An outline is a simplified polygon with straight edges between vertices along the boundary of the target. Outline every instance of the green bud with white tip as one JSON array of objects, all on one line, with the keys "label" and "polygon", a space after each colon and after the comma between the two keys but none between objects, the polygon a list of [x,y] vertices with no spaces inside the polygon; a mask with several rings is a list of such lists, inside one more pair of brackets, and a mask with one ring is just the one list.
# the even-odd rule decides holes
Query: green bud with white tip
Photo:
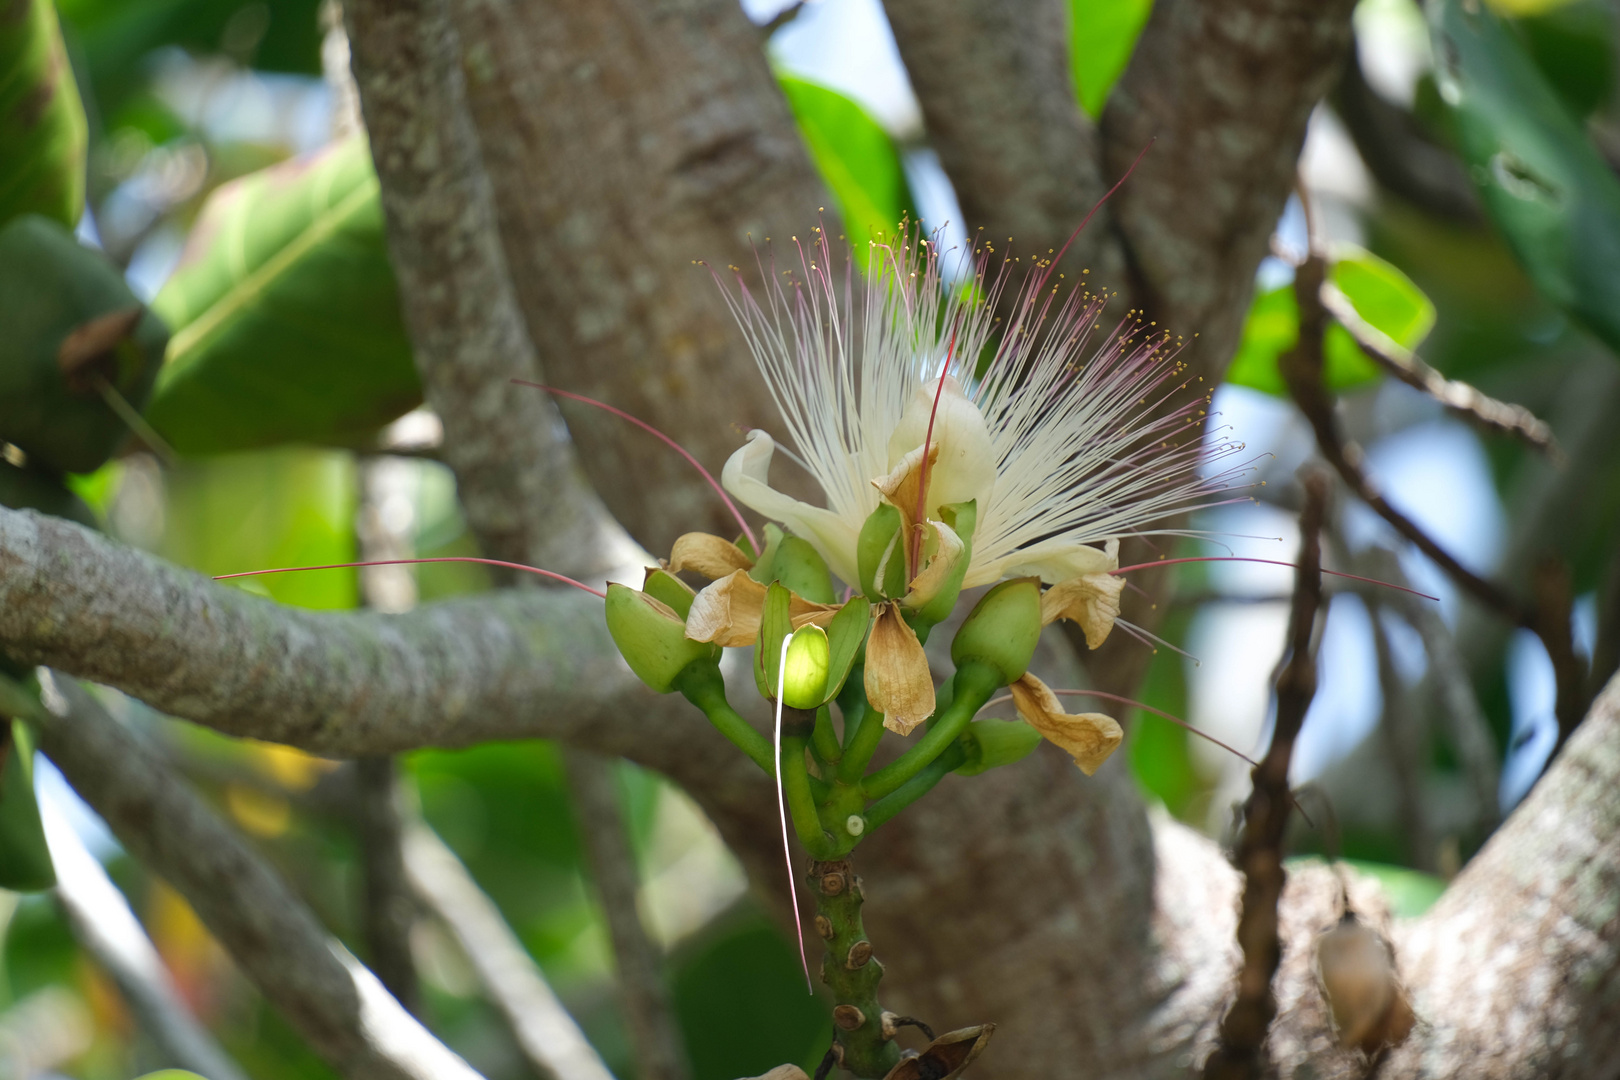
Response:
[{"label": "green bud with white tip", "polygon": [[1042,740],[1042,736],[1022,720],[985,719],[972,721],[958,741],[967,756],[965,762],[954,771],[962,775],[976,775],[992,768],[1015,763],[1030,754]]},{"label": "green bud with white tip", "polygon": [[633,672],[655,692],[670,693],[677,676],[694,663],[717,663],[722,651],[719,646],[686,638],[684,620],[671,606],[653,595],[616,583],[608,585],[605,609],[607,626],[616,645]]},{"label": "green bud with white tip", "polygon": [[952,662],[959,668],[972,661],[978,661],[995,670],[1003,685],[1009,685],[1025,675],[1042,630],[1039,579],[1030,577],[1001,582],[984,595],[958,631],[951,648]]}]

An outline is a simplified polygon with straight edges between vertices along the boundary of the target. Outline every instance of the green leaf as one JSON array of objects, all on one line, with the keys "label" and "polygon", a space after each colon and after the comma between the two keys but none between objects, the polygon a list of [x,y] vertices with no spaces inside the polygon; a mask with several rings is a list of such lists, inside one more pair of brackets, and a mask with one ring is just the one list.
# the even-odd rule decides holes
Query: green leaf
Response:
[{"label": "green leaf", "polygon": [[1539,290],[1614,349],[1620,352],[1620,184],[1508,27],[1485,7],[1467,10],[1456,0],[1443,0],[1431,6],[1431,24],[1436,56],[1436,75],[1441,95],[1452,109],[1461,150],[1491,218]]},{"label": "green leaf", "polygon": [[764,603],[758,640],[755,647],[754,670],[756,685],[762,697],[769,701],[776,700],[781,663],[782,642],[792,633],[790,608],[792,592],[780,583],[774,582],[769,585]]},{"label": "green leaf", "polygon": [[54,870],[44,835],[34,789],[33,772],[34,747],[30,732],[20,720],[1,721],[8,730],[0,743],[0,753],[4,753],[4,762],[0,769],[0,887],[18,891],[39,891],[55,885]]},{"label": "green leaf", "polygon": [[85,114],[64,47],[55,9],[49,0],[12,0],[0,21],[0,226],[26,212],[40,214],[73,228],[83,213],[87,127]]},{"label": "green leaf", "polygon": [[[1346,245],[1329,269],[1328,281],[1342,292],[1363,320],[1403,347],[1414,350],[1430,332],[1437,317],[1433,303],[1400,269],[1369,252]],[[1291,283],[1257,295],[1248,315],[1239,349],[1226,376],[1229,383],[1250,387],[1278,396],[1287,396],[1287,389],[1277,365],[1278,356],[1295,346],[1298,338],[1298,308]],[[1331,391],[1344,392],[1377,382],[1383,372],[1363,352],[1345,328],[1331,322],[1324,339],[1324,380]]]},{"label": "green leaf", "polygon": [[1071,70],[1078,98],[1083,109],[1093,119],[1099,117],[1111,90],[1125,69],[1152,9],[1152,0],[1069,0],[1071,31]]},{"label": "green leaf", "polygon": [[1516,29],[1538,69],[1574,116],[1584,118],[1602,106],[1612,94],[1615,72],[1615,28],[1613,14],[1605,0],[1579,0],[1535,12],[1516,20]]},{"label": "green leaf", "polygon": [[836,201],[847,232],[858,253],[868,236],[893,235],[903,216],[917,217],[898,151],[891,137],[859,104],[835,90],[792,76],[778,75],[778,80],[818,169]]},{"label": "green leaf", "polygon": [[347,444],[362,438],[421,402],[421,395],[385,245],[378,184],[364,141],[353,138],[311,159],[272,167],[224,187],[212,196],[195,228],[183,263],[153,303],[175,331],[147,418],[181,453],[207,453],[296,442]]},{"label": "green leaf", "polygon": [[168,336],[162,321],[139,303],[116,266],[99,252],[83,247],[63,225],[38,215],[24,215],[0,229],[0,383],[0,437],[23,449],[35,466],[57,471],[92,472],[106,462],[128,435],[127,425],[97,388],[107,386],[137,410],[147,401]]}]

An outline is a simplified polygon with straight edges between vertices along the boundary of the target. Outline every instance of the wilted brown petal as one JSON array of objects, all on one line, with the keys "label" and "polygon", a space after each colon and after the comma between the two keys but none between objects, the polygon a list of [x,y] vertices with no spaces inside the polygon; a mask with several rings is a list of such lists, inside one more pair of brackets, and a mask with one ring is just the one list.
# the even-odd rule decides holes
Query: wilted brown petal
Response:
[{"label": "wilted brown petal", "polygon": [[713,580],[719,580],[738,570],[751,570],[754,561],[735,544],[715,535],[696,532],[681,535],[674,543],[666,568],[672,574],[687,570],[693,570]]},{"label": "wilted brown petal", "polygon": [[1338,925],[1318,938],[1316,948],[1316,973],[1333,1020],[1334,1030],[1343,1048],[1358,1048],[1371,1055],[1387,1045],[1399,1045],[1410,1033],[1415,1021],[1409,1000],[1399,981],[1389,944],[1380,932],[1349,914]]},{"label": "wilted brown petal", "polygon": [[1103,573],[1092,573],[1068,579],[1050,587],[1041,596],[1043,626],[1061,618],[1071,619],[1082,627],[1089,648],[1096,649],[1105,641],[1120,613],[1120,595],[1126,583],[1121,576]]},{"label": "wilted brown petal", "polygon": [[983,1024],[946,1033],[935,1039],[918,1057],[902,1059],[886,1076],[883,1080],[952,1080],[963,1072],[983,1051],[995,1030],[995,1024]]},{"label": "wilted brown petal", "polygon": [[881,607],[867,644],[864,683],[868,701],[873,708],[883,713],[885,727],[907,736],[913,728],[933,714],[935,707],[935,693],[926,655],[914,632],[902,617],[897,605],[890,603]]},{"label": "wilted brown petal", "polygon": [[806,625],[813,624],[825,629],[831,622],[833,618],[841,609],[842,605],[817,603],[792,594],[790,601],[790,625],[795,631]]},{"label": "wilted brown petal", "polygon": [[808,1076],[799,1066],[792,1064],[785,1064],[770,1070],[761,1076],[748,1079],[751,1080],[809,1080]]},{"label": "wilted brown petal", "polygon": [[745,570],[738,570],[706,586],[695,598],[686,621],[686,636],[692,640],[712,642],[725,647],[752,645],[758,638],[767,588],[750,578]]},{"label": "wilted brown petal", "polygon": [[1068,714],[1055,694],[1041,680],[1027,673],[1010,688],[1020,716],[1041,735],[1070,754],[1079,768],[1091,776],[1122,742],[1124,733],[1115,720],[1101,713]]},{"label": "wilted brown petal", "polygon": [[[888,475],[871,480],[873,485],[885,499],[899,509],[907,531],[913,525],[916,517],[919,489],[921,481],[920,468],[923,457],[923,448],[920,446],[906,454]],[[930,469],[937,463],[941,447],[936,443],[929,448],[928,454]]]}]

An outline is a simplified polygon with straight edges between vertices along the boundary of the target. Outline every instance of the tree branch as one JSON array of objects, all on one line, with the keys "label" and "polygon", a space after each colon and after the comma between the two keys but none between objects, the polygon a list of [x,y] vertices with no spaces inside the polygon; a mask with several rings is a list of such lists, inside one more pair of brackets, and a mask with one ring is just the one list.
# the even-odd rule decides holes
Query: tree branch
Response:
[{"label": "tree branch", "polygon": [[41,715],[41,747],[131,853],[183,895],[205,925],[298,1033],[343,1076],[381,1080],[472,1080],[478,1075],[409,1016],[367,970],[321,928],[310,912],[282,881],[176,777],[160,756],[121,727],[87,693],[68,679],[55,679]]},{"label": "tree branch", "polygon": [[355,830],[360,850],[362,927],[368,965],[398,1002],[414,1015],[420,1015],[418,978],[410,943],[410,931],[416,915],[401,852],[401,821],[396,763],[391,755],[364,756],[355,761]]},{"label": "tree branch", "polygon": [[637,903],[639,876],[635,856],[629,844],[616,775],[610,762],[571,749],[565,753],[565,765],[577,822],[612,941],[620,999],[636,1056],[637,1076],[651,1080],[681,1080],[690,1074],[681,1037],[675,1022],[663,970],[662,955],[641,924]]},{"label": "tree branch", "polygon": [[1402,972],[1415,991],[1421,1036],[1396,1052],[1379,1074],[1382,1079],[1432,1075],[1425,1056],[1444,1046],[1446,1072],[1460,1076],[1539,1076],[1578,1080],[1608,1076],[1620,1054],[1620,919],[1615,918],[1615,897],[1620,894],[1620,769],[1620,681],[1612,680],[1537,786],[1446,891],[1434,908],[1401,936]]},{"label": "tree branch", "polygon": [[379,178],[391,256],[424,393],[445,426],[444,457],[457,475],[460,500],[485,551],[493,557],[556,566],[564,556],[602,573],[615,565],[613,545],[599,543],[607,514],[578,472],[554,407],[541,392],[512,386],[512,378],[536,379],[540,371],[500,246],[493,197],[466,105],[457,38],[449,20],[448,0],[349,0],[345,5],[355,75]]},{"label": "tree branch", "polygon": [[[1080,110],[1070,68],[1070,15],[1066,0],[885,0],[885,9],[924,115],[928,136],[954,186],[970,236],[978,235],[1016,255],[1039,256],[1062,245],[1104,191],[1094,131]],[[1081,270],[1091,269],[1084,283],[1120,287],[1123,264],[1105,214],[1079,239],[1059,267],[1071,282],[1082,282]]]},{"label": "tree branch", "polygon": [[156,950],[120,892],[53,803],[42,799],[40,807],[57,879],[55,895],[78,942],[113,981],[140,1027],[151,1039],[167,1062],[214,1080],[246,1080],[246,1076],[189,1009]]},{"label": "tree branch", "polygon": [[1279,931],[1279,907],[1286,877],[1282,864],[1284,835],[1293,801],[1289,778],[1292,751],[1318,683],[1312,638],[1321,599],[1321,532],[1326,512],[1329,483],[1325,474],[1313,471],[1304,478],[1306,500],[1299,524],[1301,537],[1284,664],[1276,682],[1276,706],[1272,739],[1266,755],[1253,771],[1253,791],[1247,803],[1235,861],[1245,877],[1237,935],[1244,957],[1234,1002],[1220,1024],[1220,1045],[1204,1064],[1204,1077],[1221,1080],[1259,1076],[1263,1066],[1262,1050],[1269,1026],[1278,1012],[1272,981],[1281,960],[1282,942]]},{"label": "tree branch", "polygon": [[408,826],[403,837],[403,861],[413,889],[449,929],[466,954],[486,992],[512,1030],[528,1061],[548,1080],[614,1080],[610,1072],[550,988],[534,962],[491,901],[477,885],[457,856],[425,823],[417,821]]}]

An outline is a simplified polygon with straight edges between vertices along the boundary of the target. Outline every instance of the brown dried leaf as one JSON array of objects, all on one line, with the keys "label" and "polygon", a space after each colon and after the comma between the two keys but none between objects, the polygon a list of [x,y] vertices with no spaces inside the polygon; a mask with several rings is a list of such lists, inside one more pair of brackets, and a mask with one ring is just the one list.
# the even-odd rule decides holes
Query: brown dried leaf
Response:
[{"label": "brown dried leaf", "polygon": [[867,644],[864,682],[867,698],[873,708],[883,713],[885,727],[906,736],[920,723],[933,714],[935,707],[935,691],[926,655],[915,633],[902,617],[897,604],[889,603],[880,607]]},{"label": "brown dried leaf", "polygon": [[1079,768],[1087,775],[1093,775],[1122,742],[1124,733],[1116,721],[1101,713],[1068,714],[1055,694],[1034,675],[1026,673],[1010,689],[1020,716],[1041,735],[1070,754]]},{"label": "brown dried leaf", "polygon": [[1316,975],[1333,1020],[1334,1030],[1344,1048],[1358,1048],[1369,1055],[1404,1041],[1415,1024],[1415,1015],[1396,971],[1392,950],[1384,936],[1350,913],[1336,926],[1319,937],[1316,946]]}]

